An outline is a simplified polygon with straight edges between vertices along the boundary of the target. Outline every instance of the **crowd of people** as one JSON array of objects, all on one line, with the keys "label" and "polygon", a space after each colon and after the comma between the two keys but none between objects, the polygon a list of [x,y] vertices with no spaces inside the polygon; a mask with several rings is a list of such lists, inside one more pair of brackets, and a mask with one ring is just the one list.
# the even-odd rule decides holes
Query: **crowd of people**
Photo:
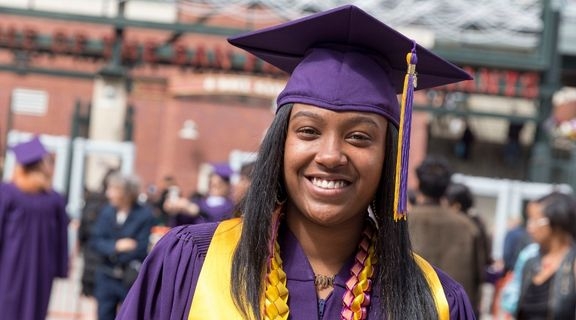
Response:
[{"label": "crowd of people", "polygon": [[235,199],[240,200],[250,180],[250,167],[254,164],[245,162],[238,174],[237,181],[233,186],[231,180],[233,173],[229,165],[223,163],[213,164],[209,176],[208,190],[204,195],[194,191],[188,198],[181,194],[181,188],[174,177],[166,176],[163,180],[163,186],[154,193],[148,193],[142,202],[142,184],[135,175],[125,175],[112,168],[103,176],[101,189],[91,193],[87,193],[78,233],[78,239],[84,260],[84,269],[82,275],[82,295],[96,298],[98,320],[115,319],[118,309],[135,280],[143,261],[157,240],[152,232],[160,227],[163,231],[159,238],[170,229],[181,225],[217,222],[231,218],[237,213]]},{"label": "crowd of people", "polygon": [[[469,187],[463,184],[451,182],[451,169],[445,160],[435,157],[428,157],[416,169],[418,184],[409,219],[409,227],[414,250],[443,270],[462,285],[466,291],[477,317],[481,316],[482,299],[491,307],[485,312],[497,319],[572,319],[576,317],[576,199],[573,195],[565,194],[554,191],[539,198],[528,201],[523,211],[523,220],[505,233],[502,261],[494,261],[491,252],[491,235],[480,216],[474,212],[474,197]],[[482,296],[482,284],[493,284],[497,292],[492,296]]]},{"label": "crowd of people", "polygon": [[[555,192],[527,202],[524,209],[524,222],[509,230],[504,241],[503,261],[497,265],[491,257],[491,236],[482,220],[474,211],[474,196],[467,185],[451,182],[452,170],[444,158],[429,156],[416,168],[417,190],[413,190],[408,226],[413,251],[427,260],[461,285],[470,304],[471,314],[480,317],[482,283],[502,283],[492,301],[495,315],[511,319],[572,319],[576,308],[575,262],[576,256],[576,201],[573,196]],[[250,201],[250,190],[253,174],[259,179],[256,161],[243,164],[233,187],[230,181],[232,170],[223,164],[214,165],[210,174],[208,190],[205,195],[194,194],[187,198],[171,192],[177,184],[174,178],[166,177],[164,187],[144,203],[140,202],[141,185],[137,177],[111,170],[105,174],[101,190],[87,195],[77,239],[85,261],[81,294],[96,297],[98,319],[114,319],[150,250],[151,231],[155,225],[167,225],[172,228],[216,222],[238,217]],[[23,319],[43,319],[46,315],[52,280],[56,277],[66,277],[68,270],[66,231],[69,220],[65,212],[64,199],[50,188],[52,158],[38,138],[12,147],[18,163],[12,182],[2,184],[1,235],[20,235],[3,241],[0,263],[2,267],[0,293],[0,304],[7,313]],[[331,278],[314,278],[315,282],[337,283],[340,271]],[[15,281],[23,284],[20,290],[8,290],[6,285]],[[283,227],[276,232],[290,233],[289,240],[294,241],[293,231]],[[287,184],[282,206],[293,191]],[[496,265],[501,267],[491,280],[489,271]],[[36,308],[30,308],[27,299],[37,294],[34,299]],[[33,269],[39,265],[45,266],[50,273]],[[35,233],[38,241],[24,241]],[[323,290],[316,290],[319,297],[327,297]],[[42,216],[34,215],[41,210]]]},{"label": "crowd of people", "polygon": [[[573,195],[554,192],[526,203],[526,222],[506,235],[502,262],[492,259],[491,231],[475,211],[475,200],[470,186],[453,182],[451,165],[441,157],[429,156],[416,167],[417,188],[408,191],[407,180],[412,91],[470,79],[463,70],[447,62],[353,5],[347,5],[283,24],[230,38],[229,42],[291,74],[278,99],[275,117],[263,140],[254,162],[245,163],[237,173],[226,163],[212,163],[207,192],[184,195],[181,190],[194,189],[167,175],[159,188],[148,188],[145,198],[139,177],[112,169],[103,176],[101,189],[86,194],[78,231],[78,243],[84,259],[82,294],[96,298],[98,320],[173,319],[473,319],[481,317],[483,283],[497,286],[492,308],[513,319],[576,319],[576,201]],[[64,198],[51,188],[53,159],[38,137],[12,147],[17,163],[12,181],[0,184],[0,313],[12,319],[45,320],[53,280],[68,275],[68,222]],[[166,229],[158,241],[153,232],[158,225]]]},{"label": "crowd of people", "polygon": [[[153,245],[151,234],[155,226],[168,226],[173,227],[186,223],[197,223],[214,222],[230,218],[237,214],[233,197],[240,199],[250,181],[250,163],[245,163],[238,176],[238,189],[231,185],[230,178],[233,173],[227,166],[220,164],[213,166],[209,189],[206,195],[195,194],[188,199],[183,197],[169,198],[168,192],[176,183],[171,179],[166,179],[166,190],[141,202],[142,186],[137,176],[133,174],[123,174],[112,168],[103,176],[101,189],[84,193],[85,203],[78,223],[77,236],[78,246],[84,261],[81,279],[81,294],[88,297],[95,297],[97,304],[97,316],[99,320],[115,319],[118,309],[137,276],[141,265]],[[53,279],[67,277],[70,265],[68,236],[70,219],[66,211],[66,202],[64,197],[52,189],[53,156],[37,136],[32,139],[10,147],[17,161],[11,180],[0,184],[0,310],[7,319],[44,320],[47,316]],[[193,214],[201,219],[184,221],[181,217],[188,217],[191,213],[186,207],[195,207]]]}]

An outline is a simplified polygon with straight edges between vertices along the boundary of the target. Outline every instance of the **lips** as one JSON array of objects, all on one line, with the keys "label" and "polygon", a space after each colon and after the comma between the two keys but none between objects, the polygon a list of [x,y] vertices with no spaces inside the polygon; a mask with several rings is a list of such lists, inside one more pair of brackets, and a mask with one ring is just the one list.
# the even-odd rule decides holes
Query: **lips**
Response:
[{"label": "lips", "polygon": [[345,180],[335,179],[326,179],[315,177],[311,177],[313,178],[310,178],[311,183],[315,186],[322,189],[326,189],[330,190],[339,189],[343,188],[350,184],[349,182]]}]

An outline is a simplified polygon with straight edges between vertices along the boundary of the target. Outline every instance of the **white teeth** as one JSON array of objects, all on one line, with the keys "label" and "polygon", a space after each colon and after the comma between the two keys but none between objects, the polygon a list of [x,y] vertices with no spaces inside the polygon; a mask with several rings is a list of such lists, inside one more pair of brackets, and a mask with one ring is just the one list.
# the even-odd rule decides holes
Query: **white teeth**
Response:
[{"label": "white teeth", "polygon": [[325,189],[335,189],[342,188],[346,185],[345,181],[340,180],[336,181],[332,180],[327,180],[316,178],[312,178],[312,184],[316,186]]}]

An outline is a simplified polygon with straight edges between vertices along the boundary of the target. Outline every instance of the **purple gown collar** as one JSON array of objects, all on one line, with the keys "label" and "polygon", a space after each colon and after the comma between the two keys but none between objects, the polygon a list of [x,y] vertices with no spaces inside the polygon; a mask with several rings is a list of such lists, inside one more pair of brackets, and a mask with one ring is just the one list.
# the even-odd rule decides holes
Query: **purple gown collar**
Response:
[{"label": "purple gown collar", "polygon": [[[314,273],[310,264],[298,240],[290,230],[286,226],[282,226],[279,235],[279,241],[281,248],[281,255],[283,258],[283,267],[289,280],[302,281],[314,281]],[[336,276],[334,284],[344,288],[346,282],[350,276],[350,270],[354,260],[354,255],[352,255],[344,265]]]},{"label": "purple gown collar", "polygon": [[[311,315],[318,314],[318,300],[314,283],[314,273],[310,264],[299,242],[292,232],[285,225],[281,225],[279,233],[279,241],[283,263],[283,268],[287,276],[288,284],[290,313],[293,319],[312,319]],[[354,253],[344,265],[335,278],[333,291],[326,300],[323,319],[339,319],[342,308],[342,300],[346,289],[345,284],[350,277],[350,270],[353,264],[354,258]],[[369,310],[379,310],[379,305],[377,299],[373,299]],[[368,313],[375,319],[377,318],[372,311]],[[374,290],[379,290],[373,288],[372,296],[374,296]]]}]

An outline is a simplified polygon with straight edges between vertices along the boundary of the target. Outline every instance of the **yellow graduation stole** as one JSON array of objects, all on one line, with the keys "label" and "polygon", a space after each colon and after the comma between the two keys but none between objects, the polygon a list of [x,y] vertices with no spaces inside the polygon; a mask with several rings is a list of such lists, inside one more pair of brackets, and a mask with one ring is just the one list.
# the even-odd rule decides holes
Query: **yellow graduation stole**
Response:
[{"label": "yellow graduation stole", "polygon": [[[209,246],[203,266],[201,270],[189,313],[188,320],[212,319],[239,320],[244,320],[234,303],[231,293],[231,277],[232,257],[240,236],[242,228],[242,222],[239,217],[221,222],[216,230]],[[448,303],[438,276],[432,266],[425,260],[414,253],[416,262],[422,270],[431,289],[439,316],[439,320],[446,320],[450,319]]]},{"label": "yellow graduation stole", "polygon": [[231,271],[233,254],[241,234],[242,226],[241,218],[236,218],[223,221],[219,224],[210,243],[204,263],[201,270],[195,291],[193,295],[192,303],[187,320],[223,319],[224,320],[244,320],[240,313],[237,309],[234,303],[231,293]]},{"label": "yellow graduation stole", "polygon": [[414,253],[415,260],[418,265],[422,271],[429,286],[435,303],[439,319],[440,320],[450,320],[450,315],[449,306],[441,283],[439,277],[434,269],[425,259],[418,255]]}]

